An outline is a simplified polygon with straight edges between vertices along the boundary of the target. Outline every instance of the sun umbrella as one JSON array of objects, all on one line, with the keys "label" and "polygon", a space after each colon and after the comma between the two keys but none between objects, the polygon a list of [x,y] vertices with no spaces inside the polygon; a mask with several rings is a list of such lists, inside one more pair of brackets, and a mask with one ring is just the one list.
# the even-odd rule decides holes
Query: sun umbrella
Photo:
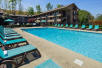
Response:
[{"label": "sun umbrella", "polygon": [[3,22],[13,22],[13,20],[9,19],[8,19]]},{"label": "sun umbrella", "polygon": [[39,20],[34,21],[37,23],[38,23],[41,21]]},{"label": "sun umbrella", "polygon": [[45,20],[41,20],[41,22],[47,22]]}]

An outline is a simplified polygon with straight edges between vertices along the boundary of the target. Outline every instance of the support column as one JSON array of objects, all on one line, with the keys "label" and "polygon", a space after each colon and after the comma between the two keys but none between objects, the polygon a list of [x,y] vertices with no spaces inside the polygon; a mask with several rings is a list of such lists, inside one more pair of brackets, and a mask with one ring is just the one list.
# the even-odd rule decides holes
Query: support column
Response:
[{"label": "support column", "polygon": [[41,24],[41,15],[40,17],[40,26]]},{"label": "support column", "polygon": [[73,10],[71,8],[70,15],[70,24],[72,24],[73,20]]},{"label": "support column", "polygon": [[78,13],[76,9],[76,24],[78,24]]},{"label": "support column", "polygon": [[66,25],[67,23],[67,8],[66,10]]}]

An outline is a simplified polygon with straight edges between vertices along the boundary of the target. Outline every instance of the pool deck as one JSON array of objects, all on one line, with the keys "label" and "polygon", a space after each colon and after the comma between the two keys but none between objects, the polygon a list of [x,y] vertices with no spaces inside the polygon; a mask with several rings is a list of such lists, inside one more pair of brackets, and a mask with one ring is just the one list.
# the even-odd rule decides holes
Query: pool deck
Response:
[{"label": "pool deck", "polygon": [[[41,54],[42,55],[41,58],[39,58],[35,60],[30,62],[30,63],[20,66],[19,68],[32,68],[38,65],[51,58],[52,60],[63,68],[102,68],[102,63],[92,59],[80,54],[70,50],[58,45],[46,40],[31,34],[24,31],[22,33],[22,30],[19,30],[22,28],[14,28],[14,30],[26,39],[29,43],[35,45],[33,46],[37,47]],[[75,59],[78,59],[84,62],[82,66],[80,66],[74,63]],[[102,33],[102,31],[93,31],[87,30],[73,29],[69,29],[72,30],[82,31],[91,32],[98,33]],[[41,28],[39,27],[26,27],[29,28]],[[60,28],[62,29],[66,29],[70,30],[67,28]],[[54,28],[56,27],[52,27],[50,28]]]}]

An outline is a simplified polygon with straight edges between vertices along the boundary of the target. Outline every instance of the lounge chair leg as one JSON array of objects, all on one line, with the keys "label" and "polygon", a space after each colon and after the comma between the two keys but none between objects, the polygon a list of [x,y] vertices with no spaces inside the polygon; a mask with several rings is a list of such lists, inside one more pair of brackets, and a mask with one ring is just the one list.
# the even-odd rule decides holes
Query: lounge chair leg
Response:
[{"label": "lounge chair leg", "polygon": [[23,62],[26,57],[26,53],[24,53],[23,59],[21,61],[18,65],[18,66],[22,65]]},{"label": "lounge chair leg", "polygon": [[12,49],[11,45],[6,45],[8,46],[4,46],[5,48]]},{"label": "lounge chair leg", "polygon": [[24,53],[23,59],[21,61],[18,65],[18,66],[22,65],[23,62],[26,57],[26,53]]},{"label": "lounge chair leg", "polygon": [[29,44],[26,40],[26,44],[29,45]]},{"label": "lounge chair leg", "polygon": [[0,67],[1,68],[7,68],[6,64],[2,64]]},{"label": "lounge chair leg", "polygon": [[0,65],[8,63],[14,64],[15,66],[16,67],[17,67],[17,63],[12,60],[3,60],[0,64]]},{"label": "lounge chair leg", "polygon": [[41,57],[41,56],[40,52],[36,49],[36,53]]}]

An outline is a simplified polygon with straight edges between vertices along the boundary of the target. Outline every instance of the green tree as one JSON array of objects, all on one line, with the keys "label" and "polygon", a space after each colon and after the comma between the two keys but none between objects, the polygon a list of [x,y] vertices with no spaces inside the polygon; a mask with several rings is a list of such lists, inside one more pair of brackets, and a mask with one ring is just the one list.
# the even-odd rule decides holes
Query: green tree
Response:
[{"label": "green tree", "polygon": [[61,7],[61,5],[59,4],[57,4],[57,8]]},{"label": "green tree", "polygon": [[22,0],[18,0],[19,9],[19,13],[17,14],[23,14],[23,10],[22,12],[23,8],[23,5],[21,3]]},{"label": "green tree", "polygon": [[11,7],[11,3],[8,2],[8,6],[9,12],[7,13],[11,14],[11,9],[12,9]]},{"label": "green tree", "polygon": [[[57,4],[57,8],[59,8],[63,6],[64,5]],[[55,9],[56,9],[56,8],[55,7]]]},{"label": "green tree", "polygon": [[34,11],[33,7],[30,7],[28,10],[28,14],[31,15],[31,14],[34,15]]},{"label": "green tree", "polygon": [[46,4],[47,11],[51,10],[52,8],[53,10],[53,4],[52,6],[49,2],[48,4]]},{"label": "green tree", "polygon": [[8,0],[4,0],[4,13],[5,13],[8,7]]},{"label": "green tree", "polygon": [[0,0],[0,9],[1,11],[2,1],[2,0]]},{"label": "green tree", "polygon": [[4,16],[4,20],[9,19],[10,19],[10,15],[9,14],[5,14]]},{"label": "green tree", "polygon": [[9,0],[9,4],[11,1],[12,5],[12,13],[15,13],[17,2],[17,0]]},{"label": "green tree", "polygon": [[28,12],[28,8],[25,8],[25,15],[30,14]]},{"label": "green tree", "polygon": [[36,8],[38,14],[42,12],[41,11],[40,5],[37,5]]},{"label": "green tree", "polygon": [[98,21],[102,21],[102,14],[97,14],[95,20]]},{"label": "green tree", "polygon": [[79,22],[80,25],[84,24],[88,25],[86,24],[90,24],[88,23],[89,21],[89,19],[90,21],[92,16],[91,13],[85,10],[81,10],[79,11],[78,12],[78,19],[80,23]]}]

